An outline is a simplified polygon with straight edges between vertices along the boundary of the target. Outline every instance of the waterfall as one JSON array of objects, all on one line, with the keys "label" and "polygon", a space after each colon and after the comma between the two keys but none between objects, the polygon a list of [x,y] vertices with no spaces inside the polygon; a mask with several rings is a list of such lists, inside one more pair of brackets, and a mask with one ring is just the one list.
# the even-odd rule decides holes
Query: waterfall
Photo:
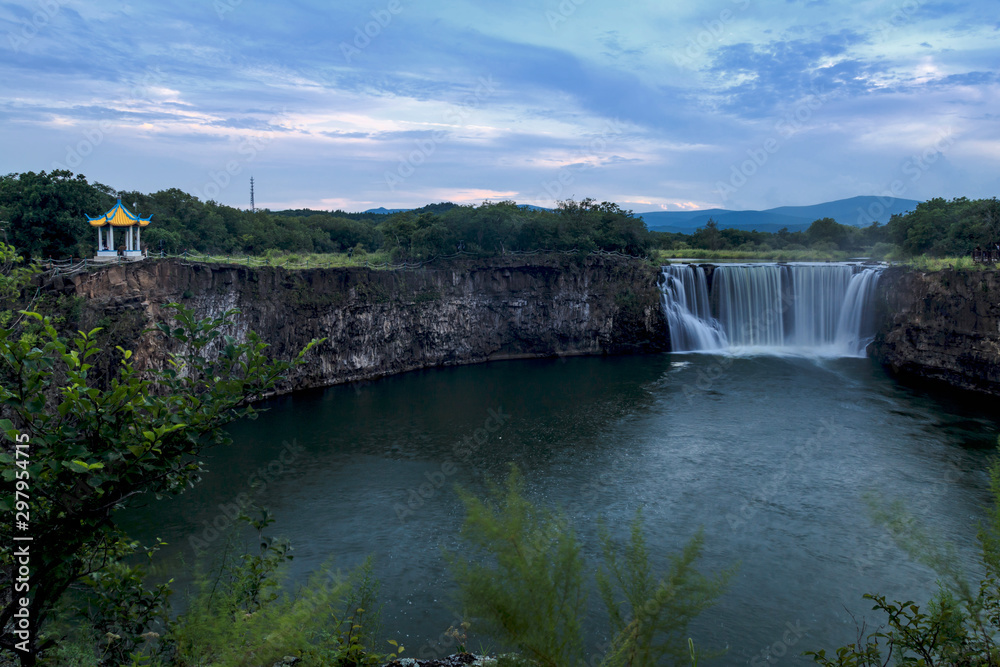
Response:
[{"label": "waterfall", "polygon": [[782,345],[785,339],[784,333],[782,300],[782,267],[775,265],[716,266],[713,278],[713,301],[730,347],[774,347]]},{"label": "waterfall", "polygon": [[847,291],[840,314],[836,336],[836,345],[848,349],[858,350],[859,356],[863,356],[866,347],[874,338],[875,328],[868,305],[872,302],[880,273],[880,269],[866,268],[853,276]]},{"label": "waterfall", "polygon": [[705,268],[693,265],[674,265],[663,267],[663,302],[673,351],[731,351],[740,350],[805,353],[826,356],[864,356],[865,348],[874,335],[871,317],[867,315],[881,269],[860,267],[850,264],[733,264],[714,267],[709,291]]},{"label": "waterfall", "polygon": [[789,343],[795,347],[806,348],[815,348],[833,344],[835,338],[849,285],[853,278],[853,265],[836,265],[800,266],[790,266],[793,297],[791,301],[791,310],[794,323],[789,333]]},{"label": "waterfall", "polygon": [[703,267],[694,266],[673,265],[663,267],[664,282],[662,286],[664,308],[670,334],[672,350],[678,351],[719,350],[727,346],[724,335],[718,322],[712,318],[710,310],[706,277]]}]

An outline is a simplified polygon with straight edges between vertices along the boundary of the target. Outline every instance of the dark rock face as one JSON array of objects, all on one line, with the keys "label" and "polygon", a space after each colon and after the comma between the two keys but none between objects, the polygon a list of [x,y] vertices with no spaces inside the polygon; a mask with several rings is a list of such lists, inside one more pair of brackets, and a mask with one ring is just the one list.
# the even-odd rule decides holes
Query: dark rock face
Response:
[{"label": "dark rock face", "polygon": [[926,379],[943,381],[957,387],[1000,395],[1000,271],[945,270],[926,273],[895,267],[886,270],[879,282],[878,293],[880,327],[871,349],[873,357],[897,373]]},{"label": "dark rock face", "polygon": [[[175,300],[187,304],[201,317],[217,317],[230,308],[239,308],[234,335],[240,338],[252,329],[260,334],[276,357],[290,358],[313,338],[328,338],[290,378],[283,391],[355,381],[432,366],[468,364],[501,359],[557,356],[659,352],[670,349],[655,266],[638,261],[599,256],[567,257],[550,256],[469,261],[411,271],[375,271],[359,268],[294,271],[160,260],[117,266],[75,277],[59,289],[88,299],[80,325],[85,330],[110,320],[115,343],[133,350],[138,365],[162,365],[167,351],[159,339],[142,331],[164,316],[162,305]],[[879,282],[877,310],[878,332],[870,350],[873,357],[898,374],[946,382],[954,386],[1000,395],[1000,272],[948,270],[924,273],[896,267],[887,269]]]},{"label": "dark rock face", "polygon": [[187,263],[177,260],[160,260],[117,266],[74,278],[75,295],[87,298],[84,327],[106,317],[134,321],[133,331],[126,332],[138,364],[160,365],[165,357],[162,341],[141,330],[164,316],[162,305],[176,301],[190,306],[202,317],[217,317],[233,307],[240,310],[233,335],[240,339],[253,329],[270,345],[273,356],[290,358],[313,338],[328,338],[310,354],[309,363],[295,370],[285,390],[331,385],[432,366],[465,364],[500,359],[556,356],[653,352],[668,350],[668,336],[657,285],[658,269],[642,261],[598,256],[552,257],[484,259],[410,271],[376,271],[359,268],[291,270]]}]

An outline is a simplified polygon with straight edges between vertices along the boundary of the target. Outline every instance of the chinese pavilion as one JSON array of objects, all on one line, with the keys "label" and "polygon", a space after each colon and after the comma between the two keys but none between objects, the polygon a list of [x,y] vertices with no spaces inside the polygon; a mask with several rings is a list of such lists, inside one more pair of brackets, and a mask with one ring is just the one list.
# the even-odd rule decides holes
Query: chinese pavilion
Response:
[{"label": "chinese pavilion", "polygon": [[[119,197],[115,206],[106,213],[95,218],[88,217],[90,225],[97,228],[97,239],[98,243],[96,261],[113,261],[120,256],[129,259],[138,260],[144,257],[140,244],[140,230],[150,224],[151,215],[146,218],[141,218],[123,206]],[[115,228],[120,228],[123,236],[117,247],[115,245]]]}]

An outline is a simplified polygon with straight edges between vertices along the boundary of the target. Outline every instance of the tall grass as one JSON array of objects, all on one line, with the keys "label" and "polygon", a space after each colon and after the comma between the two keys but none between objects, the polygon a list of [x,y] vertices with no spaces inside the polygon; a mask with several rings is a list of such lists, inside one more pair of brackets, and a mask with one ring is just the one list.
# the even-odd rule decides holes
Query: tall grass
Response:
[{"label": "tall grass", "polygon": [[271,266],[289,269],[324,268],[366,267],[376,269],[389,268],[383,265],[391,263],[387,252],[364,253],[356,253],[349,257],[347,253],[291,253],[271,250],[263,255],[231,254],[193,254],[186,257],[190,261],[213,263],[232,264],[256,267]]},{"label": "tall grass", "polygon": [[911,258],[905,262],[905,265],[913,269],[921,271],[938,271],[946,269],[982,271],[995,271],[998,265],[985,263],[974,263],[970,256],[936,258],[925,255],[921,255],[916,257]]},{"label": "tall grass", "polygon": [[736,250],[717,250],[689,248],[685,249],[672,250],[658,249],[652,253],[652,259],[657,261],[680,258],[715,260],[729,259],[755,261],[843,261],[859,255],[843,251],[797,250],[780,250],[758,251]]}]

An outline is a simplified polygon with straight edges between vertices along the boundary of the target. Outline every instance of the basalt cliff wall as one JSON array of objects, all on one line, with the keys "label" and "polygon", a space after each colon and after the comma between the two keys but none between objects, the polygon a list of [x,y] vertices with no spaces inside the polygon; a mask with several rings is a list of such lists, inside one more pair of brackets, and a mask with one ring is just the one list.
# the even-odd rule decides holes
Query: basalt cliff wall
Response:
[{"label": "basalt cliff wall", "polygon": [[894,267],[886,270],[880,279],[877,304],[878,332],[870,350],[873,357],[900,375],[944,382],[957,387],[1000,395],[1000,272],[950,269],[930,272]]},{"label": "basalt cliff wall", "polygon": [[495,258],[403,271],[379,271],[360,268],[292,270],[158,260],[114,266],[56,282],[55,289],[84,298],[80,323],[83,328],[104,325],[111,343],[132,349],[138,366],[161,365],[166,357],[163,339],[143,330],[169,315],[163,305],[176,301],[191,307],[200,317],[218,317],[230,309],[239,309],[233,333],[238,339],[255,330],[278,358],[291,358],[314,337],[327,340],[311,352],[308,363],[295,369],[283,391],[361,380],[420,368],[516,358],[653,352],[668,350],[669,342],[661,307],[657,268],[638,260],[592,255],[577,257]]},{"label": "basalt cliff wall", "polygon": [[[159,260],[113,266],[69,279],[57,279],[53,288],[84,299],[78,328],[105,327],[105,350],[119,344],[134,351],[138,365],[162,365],[167,351],[161,338],[143,331],[170,314],[162,308],[168,302],[182,302],[203,317],[217,317],[229,309],[239,309],[233,333],[240,339],[252,330],[260,334],[277,358],[291,358],[314,337],[328,339],[310,354],[309,363],[295,369],[283,391],[361,380],[422,368],[516,358],[656,352],[669,350],[669,338],[661,307],[658,268],[641,261],[594,255],[578,257],[536,256],[469,261],[405,271],[379,271],[360,268],[290,270]],[[869,350],[873,357],[898,375],[946,382],[957,387],[1000,395],[1000,272],[960,270],[926,272],[892,266],[880,278],[875,311],[878,332]],[[97,364],[108,372],[118,361],[109,353]]]}]

